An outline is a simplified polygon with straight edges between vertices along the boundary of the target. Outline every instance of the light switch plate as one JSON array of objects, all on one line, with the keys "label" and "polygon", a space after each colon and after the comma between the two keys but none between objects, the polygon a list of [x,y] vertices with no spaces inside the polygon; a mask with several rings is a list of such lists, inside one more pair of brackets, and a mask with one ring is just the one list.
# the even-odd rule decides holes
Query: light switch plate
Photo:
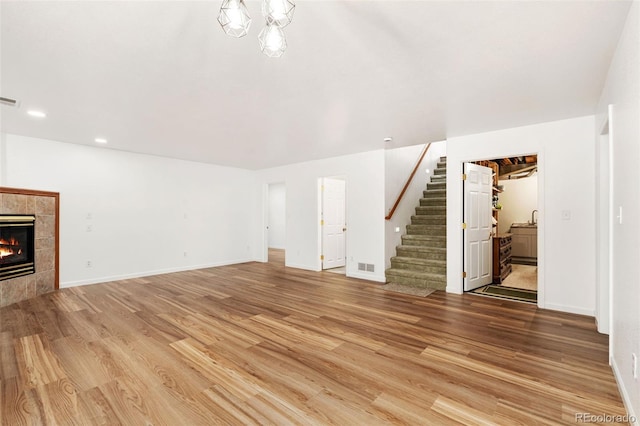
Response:
[{"label": "light switch plate", "polygon": [[619,206],[619,215],[617,217],[619,221],[619,224],[622,224],[623,222],[622,216],[623,212],[622,206]]}]

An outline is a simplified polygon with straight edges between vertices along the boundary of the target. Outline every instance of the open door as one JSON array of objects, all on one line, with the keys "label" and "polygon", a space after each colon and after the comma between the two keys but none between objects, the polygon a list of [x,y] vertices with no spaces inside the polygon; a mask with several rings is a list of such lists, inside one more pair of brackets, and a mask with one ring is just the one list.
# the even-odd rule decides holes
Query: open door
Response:
[{"label": "open door", "polygon": [[487,167],[469,163],[465,163],[464,198],[464,222],[466,227],[464,231],[464,292],[492,283],[492,169]]},{"label": "open door", "polygon": [[322,189],[322,269],[330,269],[346,266],[345,251],[345,234],[346,230],[345,211],[345,180],[334,178],[323,178]]}]

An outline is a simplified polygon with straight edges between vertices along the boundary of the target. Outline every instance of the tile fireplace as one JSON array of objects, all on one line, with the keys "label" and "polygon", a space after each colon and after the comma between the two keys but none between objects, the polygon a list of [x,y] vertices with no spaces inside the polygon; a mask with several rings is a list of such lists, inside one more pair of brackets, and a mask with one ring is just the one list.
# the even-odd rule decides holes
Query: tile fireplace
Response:
[{"label": "tile fireplace", "polygon": [[31,215],[0,215],[0,280],[5,280],[35,273],[35,216]]},{"label": "tile fireplace", "polygon": [[60,256],[59,241],[60,193],[54,192],[0,186],[0,257],[0,308],[54,291],[59,288],[59,260]]}]

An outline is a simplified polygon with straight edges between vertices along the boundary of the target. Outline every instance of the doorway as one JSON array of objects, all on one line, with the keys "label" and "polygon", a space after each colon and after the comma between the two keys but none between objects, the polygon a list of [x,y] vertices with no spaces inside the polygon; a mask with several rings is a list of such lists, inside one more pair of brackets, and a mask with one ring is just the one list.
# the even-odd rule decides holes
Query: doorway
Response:
[{"label": "doorway", "polygon": [[268,202],[266,226],[267,233],[268,261],[271,263],[284,265],[285,261],[286,233],[286,186],[283,181],[278,183],[269,183],[267,192]]},{"label": "doorway", "polygon": [[[490,208],[493,228],[491,246],[491,279],[489,284],[473,291],[479,294],[534,303],[538,302],[538,201],[539,197],[537,173],[538,167],[538,158],[536,154],[530,154],[474,162],[492,170],[492,202]],[[469,214],[468,207],[464,203],[463,212],[465,220]],[[469,260],[465,259],[463,265],[469,269]],[[471,290],[465,284],[464,291]]]},{"label": "doorway", "polygon": [[346,275],[346,181],[344,177],[325,177],[321,179],[320,190],[320,216],[321,238],[321,269]]}]

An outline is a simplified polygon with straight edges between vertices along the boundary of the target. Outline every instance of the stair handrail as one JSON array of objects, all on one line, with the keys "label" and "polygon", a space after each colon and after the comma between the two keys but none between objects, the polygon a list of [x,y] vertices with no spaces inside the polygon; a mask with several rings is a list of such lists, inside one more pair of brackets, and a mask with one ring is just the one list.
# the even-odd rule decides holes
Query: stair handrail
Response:
[{"label": "stair handrail", "polygon": [[389,213],[385,216],[385,220],[389,220],[391,219],[404,195],[412,181],[412,180],[418,169],[431,145],[429,142],[423,149],[417,162],[414,167],[405,184]]}]

